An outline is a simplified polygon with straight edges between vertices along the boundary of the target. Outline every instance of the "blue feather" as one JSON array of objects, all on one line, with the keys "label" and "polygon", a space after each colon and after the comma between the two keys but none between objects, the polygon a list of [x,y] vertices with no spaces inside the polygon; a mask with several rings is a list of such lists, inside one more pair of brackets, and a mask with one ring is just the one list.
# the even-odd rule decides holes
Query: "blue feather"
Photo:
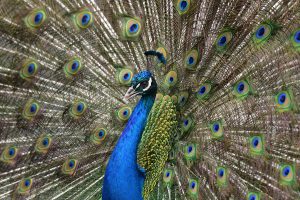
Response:
[{"label": "blue feather", "polygon": [[142,200],[142,194],[145,177],[145,173],[139,167],[137,163],[137,149],[144,129],[147,121],[147,118],[152,107],[155,99],[155,95],[151,95],[143,96],[135,108],[122,134],[119,139],[115,148],[111,156],[105,173],[103,191],[103,200]]},{"label": "blue feather", "polygon": [[163,63],[164,64],[166,64],[167,63],[165,58],[163,54],[159,52],[151,50],[150,51],[146,51],[143,53],[147,56],[151,56],[149,55],[156,56],[159,60],[159,61]]},{"label": "blue feather", "polygon": [[149,55],[156,56],[156,51],[152,50],[148,50],[150,51],[146,51],[143,53],[147,56],[151,56]]}]

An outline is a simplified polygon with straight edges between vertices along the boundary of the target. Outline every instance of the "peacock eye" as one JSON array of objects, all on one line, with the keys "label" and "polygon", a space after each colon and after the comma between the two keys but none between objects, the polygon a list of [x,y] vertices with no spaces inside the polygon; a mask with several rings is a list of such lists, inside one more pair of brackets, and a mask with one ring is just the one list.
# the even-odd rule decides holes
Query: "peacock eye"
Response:
[{"label": "peacock eye", "polygon": [[260,193],[252,192],[248,192],[247,197],[248,200],[259,200],[260,198]]},{"label": "peacock eye", "polygon": [[83,10],[78,12],[73,16],[73,20],[75,25],[78,29],[85,29],[89,27],[93,22],[93,16],[92,12],[91,12],[88,10]]},{"label": "peacock eye", "polygon": [[25,18],[25,23],[28,28],[32,29],[36,29],[40,27],[45,21],[47,17],[45,10],[41,9],[34,9],[36,10],[32,10]]},{"label": "peacock eye", "polygon": [[140,83],[140,88],[141,86],[144,90],[148,85],[148,81],[144,81]]}]

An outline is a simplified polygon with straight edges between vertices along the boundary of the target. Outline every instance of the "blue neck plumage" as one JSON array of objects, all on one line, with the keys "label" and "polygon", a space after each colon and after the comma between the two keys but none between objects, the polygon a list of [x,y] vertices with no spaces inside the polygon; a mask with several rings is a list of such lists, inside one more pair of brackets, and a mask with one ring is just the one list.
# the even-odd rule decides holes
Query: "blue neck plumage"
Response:
[{"label": "blue neck plumage", "polygon": [[151,95],[143,96],[138,103],[129,119],[127,124],[121,135],[113,152],[111,156],[105,173],[103,189],[103,200],[115,200],[119,199],[126,200],[142,200],[142,191],[145,178],[145,174],[138,168],[137,161],[137,149],[143,132],[147,121],[147,118],[152,107],[155,99],[155,95]]}]

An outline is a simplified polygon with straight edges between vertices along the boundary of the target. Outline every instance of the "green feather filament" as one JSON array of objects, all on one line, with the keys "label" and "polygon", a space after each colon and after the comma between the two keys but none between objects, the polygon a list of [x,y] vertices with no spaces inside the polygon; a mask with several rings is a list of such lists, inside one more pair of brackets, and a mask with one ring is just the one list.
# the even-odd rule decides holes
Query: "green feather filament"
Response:
[{"label": "green feather filament", "polygon": [[77,75],[80,71],[82,67],[82,64],[80,59],[76,57],[73,58],[66,63],[63,68],[66,78],[70,79]]},{"label": "green feather filament", "polygon": [[19,183],[17,188],[17,192],[22,195],[26,195],[29,194],[30,190],[32,187],[33,183],[33,179],[29,178],[26,178],[22,179]]},{"label": "green feather filament", "polygon": [[52,139],[50,135],[44,134],[42,134],[38,139],[35,145],[35,152],[42,154],[46,154],[48,151],[52,143]]},{"label": "green feather filament", "polygon": [[252,92],[252,88],[247,79],[239,81],[234,85],[233,89],[233,93],[236,98],[242,100],[246,99]]},{"label": "green feather filament", "polygon": [[34,9],[26,16],[24,20],[27,27],[32,30],[36,29],[42,26],[46,19],[47,18],[45,10],[41,9]]},{"label": "green feather filament", "polygon": [[191,131],[194,126],[194,119],[193,121],[192,117],[188,116],[186,118],[185,116],[182,120],[182,130],[185,134]]},{"label": "green feather filament", "polygon": [[143,26],[142,21],[139,17],[123,16],[125,17],[121,17],[121,24],[120,31],[121,31],[120,35],[122,39],[132,41],[138,40],[143,30]]},{"label": "green feather filament", "polygon": [[105,139],[107,135],[107,130],[101,127],[99,127],[95,129],[92,133],[90,137],[90,139],[92,142],[93,143],[97,145],[101,144]]},{"label": "green feather filament", "polygon": [[279,26],[274,23],[270,21],[266,21],[257,26],[257,27],[254,32],[253,35],[252,39],[254,43],[257,47],[261,47],[264,44],[270,40],[270,39],[276,32],[279,28]]},{"label": "green feather filament", "polygon": [[281,185],[290,186],[295,184],[296,182],[295,166],[294,165],[286,164],[281,164],[280,167],[280,176],[279,181]]},{"label": "green feather filament", "polygon": [[170,88],[174,87],[177,83],[178,79],[178,75],[176,71],[172,70],[170,70],[165,77],[163,85],[166,88]]},{"label": "green feather filament", "polygon": [[122,123],[126,122],[130,117],[132,113],[132,108],[128,106],[123,106],[119,108],[115,111],[115,113],[116,119]]},{"label": "green feather filament", "polygon": [[187,191],[189,195],[192,199],[198,199],[199,191],[198,192],[199,188],[199,184],[198,180],[189,178],[188,181],[188,187]]},{"label": "green feather filament", "polygon": [[33,99],[29,99],[25,105],[22,112],[22,117],[27,120],[30,121],[32,121],[38,114],[41,108],[40,107],[39,103]]},{"label": "green feather filament", "polygon": [[175,170],[171,169],[168,168],[164,170],[163,175],[163,180],[164,184],[166,184],[168,186],[172,186],[174,178],[174,171]]},{"label": "green feather filament", "polygon": [[134,75],[133,70],[128,68],[118,68],[116,74],[116,80],[120,85],[129,86],[131,83],[131,81]]},{"label": "green feather filament", "polygon": [[298,27],[298,29],[294,31],[290,37],[290,40],[292,44],[295,49],[295,50],[299,51],[300,49],[300,30]]},{"label": "green feather filament", "polygon": [[228,48],[233,38],[233,30],[229,28],[224,29],[220,34],[219,34],[215,43],[215,44],[217,51],[221,53],[225,52]]},{"label": "green feather filament", "polygon": [[221,167],[217,167],[216,171],[217,177],[217,183],[218,187],[226,187],[228,184],[229,170],[227,168],[220,166]]},{"label": "green feather filament", "polygon": [[85,29],[91,26],[94,20],[93,14],[87,9],[83,9],[72,16],[72,19],[75,26],[78,30],[83,29]]},{"label": "green feather filament", "polygon": [[19,72],[20,77],[23,79],[28,81],[35,77],[35,76],[38,72],[38,67],[39,69],[37,62],[33,60],[29,60],[31,59],[27,60],[23,63],[21,68]]},{"label": "green feather filament", "polygon": [[202,85],[201,83],[197,90],[196,97],[200,102],[209,99],[211,90],[212,88],[212,84],[209,82],[204,82]]},{"label": "green feather filament", "polygon": [[291,111],[295,112],[299,110],[298,109],[294,101],[294,98],[293,93],[291,89],[287,89],[289,90],[284,90],[277,93],[274,98],[275,98],[275,101],[276,111],[281,113],[282,112],[287,112]]},{"label": "green feather filament", "polygon": [[6,146],[2,152],[1,154],[0,161],[1,161],[8,164],[12,165],[15,164],[17,155],[18,155],[18,151],[20,150],[14,146]]},{"label": "green feather filament", "polygon": [[261,194],[258,192],[253,192],[249,191],[247,194],[247,200],[252,200],[252,199],[256,200],[260,200],[261,198]]},{"label": "green feather filament", "polygon": [[189,144],[185,146],[184,149],[184,156],[187,161],[194,161],[199,158],[199,153],[197,144]]},{"label": "green feather filament", "polygon": [[76,100],[71,106],[70,111],[69,109],[70,116],[74,118],[74,119],[78,119],[81,118],[86,111],[87,110],[87,106],[85,102]]},{"label": "green feather filament", "polygon": [[185,15],[189,13],[191,9],[191,2],[192,4],[193,0],[175,0],[174,4],[177,11],[179,15]]},{"label": "green feather filament", "polygon": [[178,96],[178,103],[179,107],[182,107],[180,108],[184,107],[185,103],[186,104],[189,97],[189,95],[188,91],[183,91],[179,93]]},{"label": "green feather filament", "polygon": [[264,136],[262,135],[254,135],[249,138],[249,146],[250,154],[253,156],[259,156],[264,155],[265,149],[264,145],[265,147]]},{"label": "green feather filament", "polygon": [[199,50],[195,49],[193,49],[187,52],[185,57],[184,60],[184,64],[186,69],[189,70],[195,70],[200,60]]},{"label": "green feather filament", "polygon": [[214,121],[209,124],[210,132],[211,130],[211,135],[212,139],[216,139],[220,140],[224,138],[224,134],[223,125],[221,120],[217,121]]},{"label": "green feather filament", "polygon": [[77,167],[78,167],[78,160],[72,159],[67,159],[63,164],[61,168],[62,173],[68,175],[72,176],[75,175]]}]

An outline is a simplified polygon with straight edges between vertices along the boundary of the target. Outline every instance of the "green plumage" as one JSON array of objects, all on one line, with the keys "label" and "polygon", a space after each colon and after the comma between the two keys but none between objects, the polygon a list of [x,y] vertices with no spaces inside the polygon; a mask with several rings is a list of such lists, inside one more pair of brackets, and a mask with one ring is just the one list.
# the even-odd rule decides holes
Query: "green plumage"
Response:
[{"label": "green plumage", "polygon": [[146,177],[143,191],[143,195],[145,199],[147,199],[161,177],[163,170],[173,143],[172,141],[178,126],[176,114],[176,107],[171,97],[168,95],[156,100],[154,104],[148,117],[147,123],[140,143],[138,149],[138,155],[137,157],[139,166],[146,170]]}]

